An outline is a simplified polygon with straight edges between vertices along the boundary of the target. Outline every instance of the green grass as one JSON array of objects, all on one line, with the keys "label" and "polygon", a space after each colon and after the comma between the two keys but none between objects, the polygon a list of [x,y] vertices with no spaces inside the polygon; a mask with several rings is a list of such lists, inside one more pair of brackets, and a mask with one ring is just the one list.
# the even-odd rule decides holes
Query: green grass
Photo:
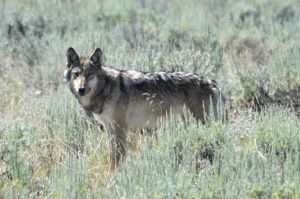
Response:
[{"label": "green grass", "polygon": [[[227,124],[223,124],[216,122],[208,126],[197,126],[192,121],[188,128],[184,128],[181,122],[172,121],[157,131],[159,135],[158,142],[147,137],[135,137],[130,141],[136,148],[130,150],[129,156],[125,164],[111,177],[108,172],[108,160],[106,146],[106,135],[98,129],[85,121],[78,110],[78,106],[66,89],[60,89],[57,94],[43,100],[42,104],[35,103],[33,115],[25,117],[24,121],[19,121],[14,125],[10,125],[2,135],[2,152],[6,173],[2,174],[1,181],[1,192],[4,198],[14,198],[19,195],[25,198],[29,196],[45,198],[272,198],[279,197],[283,194],[287,194],[289,198],[299,198],[300,166],[299,146],[300,141],[299,130],[300,125],[299,120],[294,113],[284,108],[270,107],[261,113],[249,112],[241,112],[239,117]],[[181,147],[182,161],[177,165],[175,147],[180,141]],[[60,102],[54,101],[59,95]],[[212,164],[209,163],[209,157],[212,157]],[[40,111],[39,115],[34,114]]]},{"label": "green grass", "polygon": [[[279,1],[188,0],[184,2],[180,1],[136,0],[47,1],[37,0],[12,1],[2,0],[0,4],[0,59],[1,98],[0,103],[0,198],[168,198],[172,199],[225,198],[245,198],[300,199],[300,155],[299,113],[300,67],[299,63],[300,49],[300,4],[297,0]],[[134,69],[147,71],[172,70],[181,70],[198,73],[217,80],[221,88],[230,99],[232,108],[230,122],[223,124],[216,122],[206,126],[197,126],[194,121],[186,128],[178,121],[172,120],[158,130],[158,142],[151,138],[132,134],[129,138],[129,158],[114,175],[109,174],[109,165],[106,134],[86,120],[80,111],[80,107],[63,82],[62,74],[65,67],[65,50],[72,45],[81,55],[88,55],[98,46],[104,50],[106,64],[121,69]]]}]

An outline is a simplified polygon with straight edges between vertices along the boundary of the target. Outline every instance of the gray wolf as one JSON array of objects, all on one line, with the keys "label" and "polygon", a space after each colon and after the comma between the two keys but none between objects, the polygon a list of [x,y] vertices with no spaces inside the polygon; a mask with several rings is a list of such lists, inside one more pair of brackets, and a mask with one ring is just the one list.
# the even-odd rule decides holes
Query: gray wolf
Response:
[{"label": "gray wolf", "polygon": [[205,123],[210,115],[218,119],[223,116],[220,114],[225,106],[225,98],[218,87],[215,81],[207,80],[195,74],[180,72],[162,72],[148,73],[131,70],[120,70],[105,66],[103,62],[103,54],[101,49],[97,48],[91,56],[84,57],[80,57],[71,46],[67,51],[66,55],[67,59],[67,66],[64,73],[64,77],[71,91],[74,95],[87,114],[104,127],[108,134],[110,159],[111,162],[110,169],[114,170],[126,156],[127,145],[126,140],[127,132],[130,131],[136,132],[145,129],[154,129],[160,125],[163,118],[167,118],[171,114],[184,116],[184,110],[188,110],[199,122]]}]

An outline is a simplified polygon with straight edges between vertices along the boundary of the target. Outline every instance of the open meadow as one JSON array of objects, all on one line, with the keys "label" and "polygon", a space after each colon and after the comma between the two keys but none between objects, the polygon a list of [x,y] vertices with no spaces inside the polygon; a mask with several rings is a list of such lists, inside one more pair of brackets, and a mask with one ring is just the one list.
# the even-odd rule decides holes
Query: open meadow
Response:
[{"label": "open meadow", "polygon": [[[300,199],[300,4],[299,0],[172,0],[91,0],[87,1],[73,0],[0,0],[0,135],[0,199],[26,199],[30,198],[69,199],[219,199]],[[63,72],[66,66],[66,51],[72,45],[80,54],[88,55],[97,47],[103,48],[105,64],[120,69],[131,69],[145,71],[181,71],[194,72],[217,81],[230,103],[229,121],[224,123],[216,121],[206,125],[198,125],[192,120],[186,129],[180,120],[173,119],[157,130],[158,139],[134,134],[129,135],[129,151],[127,160],[112,176],[109,172],[109,159],[106,133],[86,119],[82,113],[79,105],[63,81]]]}]

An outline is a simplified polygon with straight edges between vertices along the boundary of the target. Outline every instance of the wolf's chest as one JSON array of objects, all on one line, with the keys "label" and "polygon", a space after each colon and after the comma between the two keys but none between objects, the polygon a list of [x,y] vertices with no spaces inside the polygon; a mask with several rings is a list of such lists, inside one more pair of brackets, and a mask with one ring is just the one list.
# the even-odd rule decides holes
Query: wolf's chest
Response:
[{"label": "wolf's chest", "polygon": [[94,118],[97,122],[98,123],[104,126],[106,126],[112,123],[114,123],[113,120],[114,122],[113,114],[113,110],[109,108],[108,109],[104,109],[103,112],[99,113],[93,113],[93,116]]}]

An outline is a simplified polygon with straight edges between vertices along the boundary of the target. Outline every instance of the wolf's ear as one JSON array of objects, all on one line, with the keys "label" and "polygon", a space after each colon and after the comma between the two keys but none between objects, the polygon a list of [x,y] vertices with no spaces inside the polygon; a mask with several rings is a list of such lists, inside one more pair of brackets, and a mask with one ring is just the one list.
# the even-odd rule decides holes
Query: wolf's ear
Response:
[{"label": "wolf's ear", "polygon": [[67,58],[67,65],[68,69],[71,65],[78,65],[80,64],[80,60],[78,55],[75,50],[71,47],[69,47],[66,54]]},{"label": "wolf's ear", "polygon": [[101,67],[103,63],[102,62],[102,56],[103,54],[101,49],[99,48],[97,48],[91,56],[90,59],[93,63],[96,67],[97,66]]}]

